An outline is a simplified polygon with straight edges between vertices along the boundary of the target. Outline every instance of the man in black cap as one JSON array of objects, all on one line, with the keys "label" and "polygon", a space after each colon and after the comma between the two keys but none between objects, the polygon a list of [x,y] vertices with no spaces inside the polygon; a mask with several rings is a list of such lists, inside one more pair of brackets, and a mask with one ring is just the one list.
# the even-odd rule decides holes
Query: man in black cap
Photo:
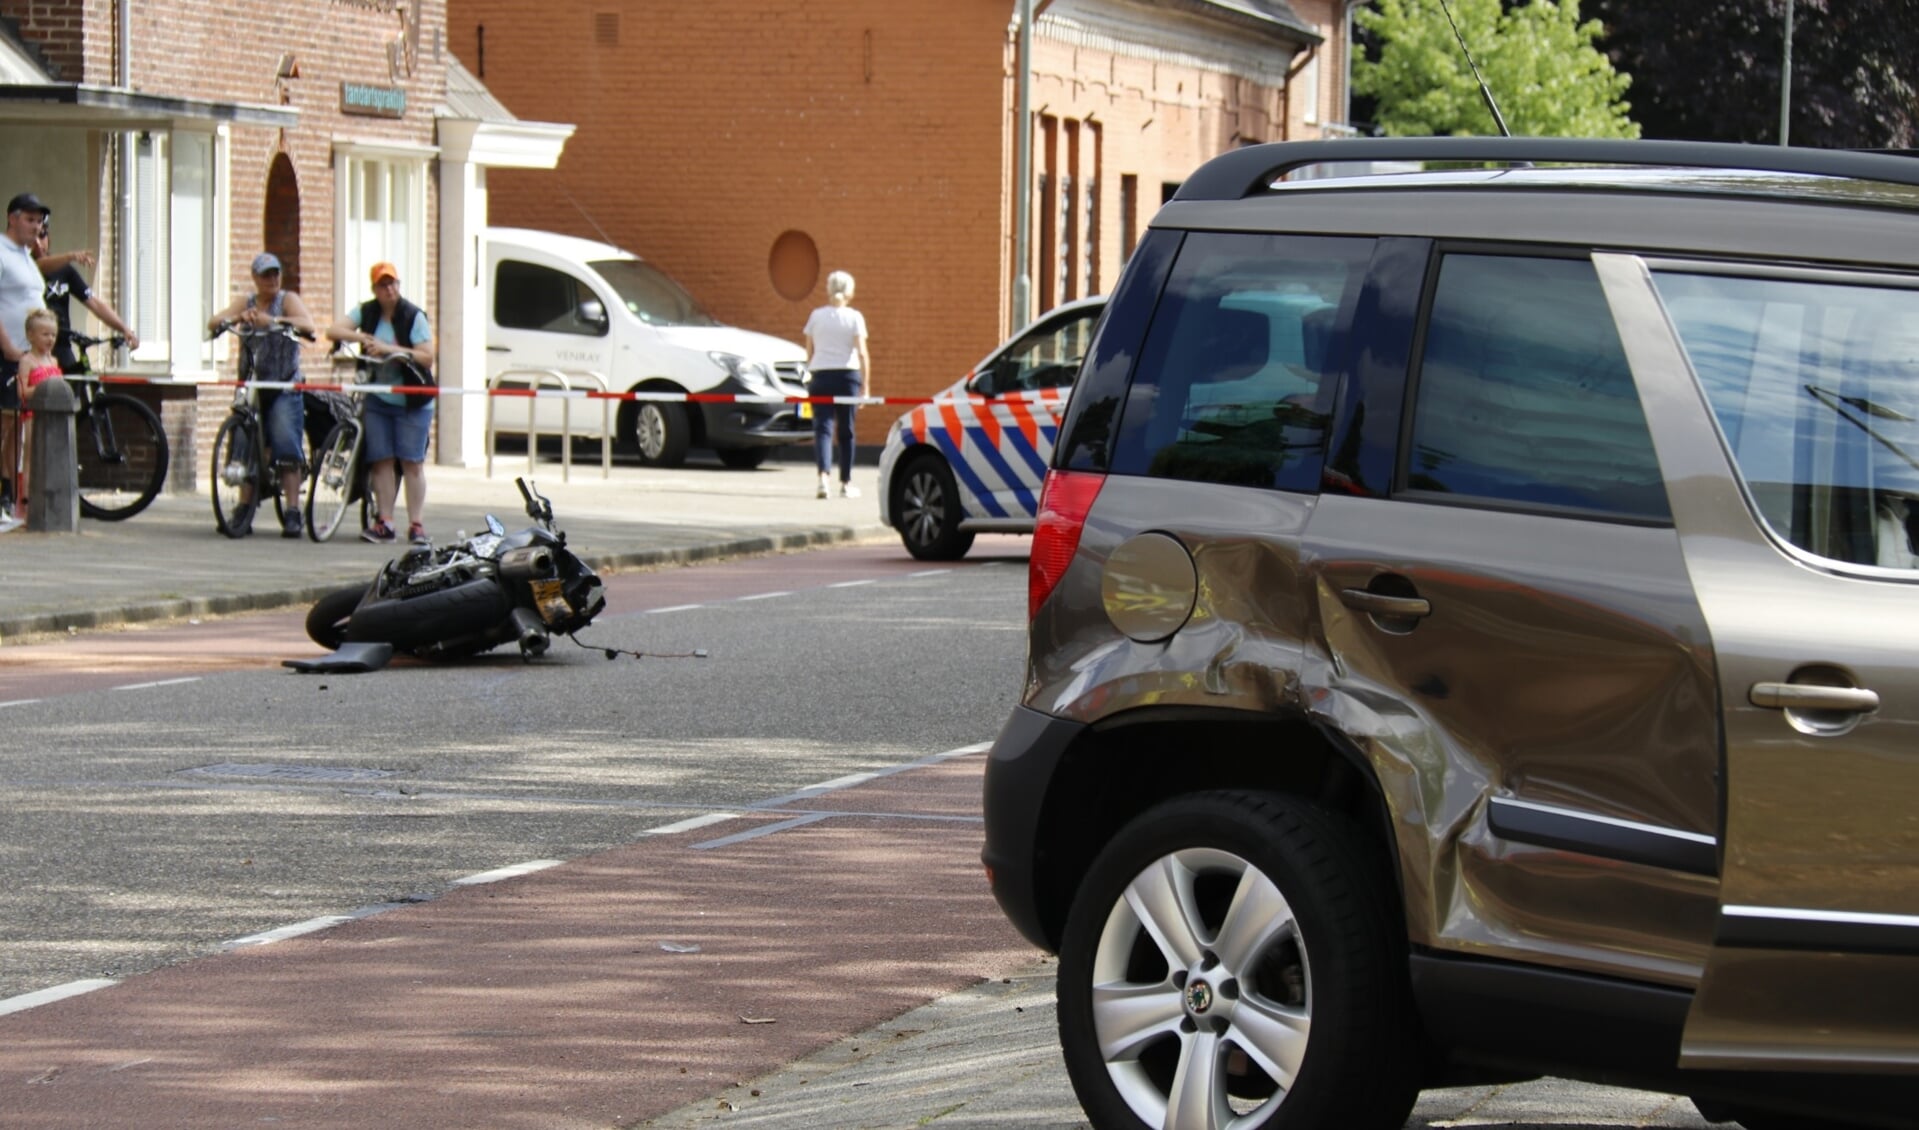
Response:
[{"label": "man in black cap", "polygon": [[34,256],[34,247],[40,228],[52,211],[32,193],[22,193],[9,200],[4,235],[0,240],[0,412],[6,412],[6,425],[0,432],[0,463],[7,480],[0,492],[0,514],[11,517],[17,504],[25,502],[15,491],[18,474],[18,414],[20,395],[15,377],[18,361],[26,346],[25,319],[28,312],[42,305],[45,283]]}]

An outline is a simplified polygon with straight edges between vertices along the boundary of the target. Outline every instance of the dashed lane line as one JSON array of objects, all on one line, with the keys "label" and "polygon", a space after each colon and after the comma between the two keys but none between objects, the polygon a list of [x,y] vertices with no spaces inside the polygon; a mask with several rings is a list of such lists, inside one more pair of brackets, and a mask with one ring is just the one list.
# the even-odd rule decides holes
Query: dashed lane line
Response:
[{"label": "dashed lane line", "polygon": [[0,708],[28,705],[37,703],[43,700],[32,697],[31,699],[12,700],[0,703]]},{"label": "dashed lane line", "polygon": [[330,928],[355,919],[353,915],[334,915],[313,918],[302,922],[237,938],[221,943],[222,948],[231,949],[266,944]]},{"label": "dashed lane line", "polygon": [[641,834],[648,835],[669,835],[692,831],[739,818],[738,814],[730,812],[713,812],[645,830]]},{"label": "dashed lane line", "polygon": [[644,614],[659,614],[700,609],[706,606],[698,603],[692,603],[644,610]]},{"label": "dashed lane line", "polygon": [[737,602],[747,602],[763,600],[794,595],[790,590],[754,594],[733,598]]},{"label": "dashed lane line", "polygon": [[118,984],[116,979],[85,979],[15,996],[10,998],[0,999],[0,1016],[17,1012]]},{"label": "dashed lane line", "polygon": [[193,683],[201,680],[200,676],[192,676],[157,681],[116,686],[108,689],[119,691],[137,690]]},{"label": "dashed lane line", "polygon": [[466,876],[452,881],[454,886],[479,885],[493,883],[533,873],[563,864],[563,860],[542,859],[529,861]]}]

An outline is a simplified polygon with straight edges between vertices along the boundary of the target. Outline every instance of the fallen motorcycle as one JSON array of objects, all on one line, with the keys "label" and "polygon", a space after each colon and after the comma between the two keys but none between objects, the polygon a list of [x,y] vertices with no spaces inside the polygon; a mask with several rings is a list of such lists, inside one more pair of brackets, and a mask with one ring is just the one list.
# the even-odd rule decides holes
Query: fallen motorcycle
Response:
[{"label": "fallen motorcycle", "polygon": [[554,528],[552,503],[521,479],[515,479],[534,525],[511,534],[489,513],[486,531],[441,548],[415,547],[385,566],[370,585],[357,585],[326,594],[310,609],[305,630],[317,644],[335,652],[349,644],[390,645],[392,650],[430,659],[457,658],[515,642],[526,661],[546,653],[553,634],[571,635],[587,625],[605,606],[604,588],[596,573],[567,548],[565,535]]}]

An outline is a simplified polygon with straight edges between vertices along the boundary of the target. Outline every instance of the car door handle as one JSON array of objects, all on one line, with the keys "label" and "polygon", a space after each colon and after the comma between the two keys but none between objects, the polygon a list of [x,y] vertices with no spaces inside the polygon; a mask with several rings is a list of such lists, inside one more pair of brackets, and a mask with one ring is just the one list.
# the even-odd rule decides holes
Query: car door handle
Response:
[{"label": "car door handle", "polygon": [[1424,598],[1387,595],[1366,590],[1349,588],[1340,590],[1341,601],[1348,606],[1372,615],[1401,618],[1423,618],[1431,614],[1431,603]]},{"label": "car door handle", "polygon": [[1879,709],[1880,699],[1876,692],[1869,689],[1796,683],[1762,682],[1753,685],[1749,692],[1749,702],[1758,707],[1790,710],[1865,713]]},{"label": "car door handle", "polygon": [[509,353],[512,351],[510,347],[498,345],[489,345],[486,347],[488,352],[498,352]]}]

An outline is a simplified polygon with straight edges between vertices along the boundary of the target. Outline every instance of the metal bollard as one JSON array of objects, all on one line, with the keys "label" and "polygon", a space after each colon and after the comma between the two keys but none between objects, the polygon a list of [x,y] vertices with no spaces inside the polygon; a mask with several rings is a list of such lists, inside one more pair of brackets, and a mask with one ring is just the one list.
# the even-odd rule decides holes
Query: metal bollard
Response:
[{"label": "metal bollard", "polygon": [[76,398],[66,380],[49,379],[34,388],[28,398],[31,420],[32,449],[27,484],[29,493],[27,525],[28,531],[77,533],[79,520],[78,489],[78,462],[76,448]]}]

